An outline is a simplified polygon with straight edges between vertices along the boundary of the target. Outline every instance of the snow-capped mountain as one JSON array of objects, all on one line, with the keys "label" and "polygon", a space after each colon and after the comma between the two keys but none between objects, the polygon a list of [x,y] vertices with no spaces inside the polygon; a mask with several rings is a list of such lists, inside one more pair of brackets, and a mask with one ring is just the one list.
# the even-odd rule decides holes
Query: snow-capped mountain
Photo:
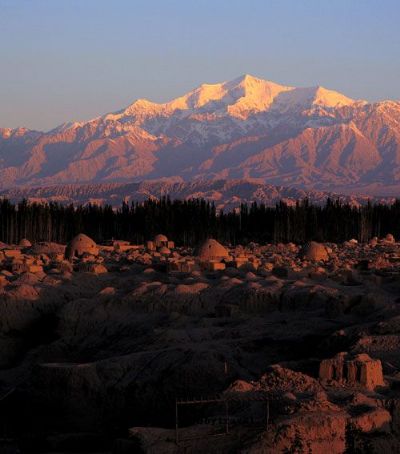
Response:
[{"label": "snow-capped mountain", "polygon": [[204,84],[183,96],[161,105],[141,98],[124,109],[84,122],[75,122],[64,124],[46,133],[22,129],[0,129],[0,187],[4,188],[20,185],[38,185],[103,182],[132,182],[152,179],[180,177],[184,180],[209,179],[257,178],[269,184],[350,192],[396,193],[400,185],[400,102],[388,101],[373,103],[351,99],[337,92],[320,87],[300,88],[285,86],[246,75],[231,81],[217,84]]}]

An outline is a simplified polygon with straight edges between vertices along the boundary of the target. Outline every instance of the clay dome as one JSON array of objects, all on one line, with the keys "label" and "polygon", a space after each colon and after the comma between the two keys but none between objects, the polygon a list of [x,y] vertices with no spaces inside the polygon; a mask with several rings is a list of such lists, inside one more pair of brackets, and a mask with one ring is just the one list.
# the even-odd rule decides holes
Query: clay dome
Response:
[{"label": "clay dome", "polygon": [[32,245],[32,244],[28,239],[24,238],[20,240],[19,245],[20,246],[26,248],[31,247]]},{"label": "clay dome", "polygon": [[385,236],[385,242],[392,243],[396,242],[395,241],[395,239],[393,235],[389,233]]},{"label": "clay dome", "polygon": [[91,238],[84,234],[79,234],[71,240],[67,246],[65,253],[65,257],[70,260],[74,257],[80,257],[85,254],[98,255],[98,249],[96,244]]},{"label": "clay dome", "polygon": [[198,251],[198,255],[201,261],[220,260],[230,257],[227,249],[217,241],[214,239],[207,239],[201,246]]},{"label": "clay dome", "polygon": [[167,246],[168,242],[168,238],[164,235],[163,234],[159,234],[155,236],[153,242],[156,246],[157,247]]},{"label": "clay dome", "polygon": [[159,234],[155,236],[154,241],[155,243],[160,242],[168,242],[168,238],[164,235],[163,234]]},{"label": "clay dome", "polygon": [[378,243],[378,238],[376,237],[372,237],[374,238],[370,239],[369,244],[371,246],[376,246]]},{"label": "clay dome", "polygon": [[313,241],[311,241],[302,247],[299,253],[299,257],[306,260],[313,261],[324,261],[328,260],[328,253],[324,245]]}]

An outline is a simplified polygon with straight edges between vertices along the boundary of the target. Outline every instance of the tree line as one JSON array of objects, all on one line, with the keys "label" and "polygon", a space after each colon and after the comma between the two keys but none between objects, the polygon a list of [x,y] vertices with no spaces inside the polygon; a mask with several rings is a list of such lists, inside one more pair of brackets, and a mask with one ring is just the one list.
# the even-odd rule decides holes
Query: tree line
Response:
[{"label": "tree line", "polygon": [[24,237],[32,242],[47,241],[66,243],[78,233],[85,233],[99,243],[112,239],[127,240],[139,244],[154,237],[158,233],[163,233],[179,245],[194,246],[209,236],[225,243],[234,245],[247,243],[288,242],[303,243],[310,240],[329,242],[340,242],[354,238],[364,243],[374,236],[381,237],[389,233],[400,239],[400,200],[390,205],[368,203],[358,207],[328,199],[325,205],[321,206],[310,204],[307,199],[290,206],[282,202],[273,207],[258,203],[242,204],[239,208],[228,211],[217,210],[214,203],[202,199],[182,200],[173,200],[165,197],[160,200],[149,200],[139,203],[122,203],[121,208],[115,209],[108,205],[101,206],[95,205],[76,206],[57,203],[30,203],[24,200],[16,205],[5,199],[0,200],[0,241],[10,244],[18,243]]}]

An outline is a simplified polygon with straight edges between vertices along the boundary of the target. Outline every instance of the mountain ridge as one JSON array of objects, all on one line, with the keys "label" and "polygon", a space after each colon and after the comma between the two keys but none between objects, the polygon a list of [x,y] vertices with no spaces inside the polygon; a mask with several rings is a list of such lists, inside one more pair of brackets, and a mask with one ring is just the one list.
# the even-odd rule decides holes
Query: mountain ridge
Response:
[{"label": "mountain ridge", "polygon": [[184,180],[258,178],[269,184],[340,192],[378,186],[384,192],[385,186],[393,188],[400,183],[400,101],[383,101],[376,103],[352,99],[340,93],[320,86],[301,88],[281,85],[248,75],[244,75],[230,81],[214,84],[203,84],[182,96],[165,103],[156,103],[143,99],[137,100],[121,110],[100,116],[88,121],[65,123],[46,133],[19,128],[14,129],[0,128],[0,189],[21,185],[47,185],[77,183],[124,182],[178,177]]},{"label": "mountain ridge", "polygon": [[321,205],[325,203],[328,198],[357,206],[370,202],[390,204],[394,202],[394,197],[371,197],[364,195],[357,196],[313,190],[308,191],[300,189],[266,184],[255,179],[209,180],[197,180],[189,183],[178,179],[165,180],[145,181],[133,183],[103,183],[58,185],[39,187],[28,187],[16,188],[0,191],[0,198],[6,198],[13,202],[17,202],[23,199],[33,202],[56,202],[64,204],[108,204],[116,208],[120,207],[122,202],[141,202],[148,199],[159,199],[165,196],[175,199],[186,200],[196,198],[201,198],[215,203],[217,209],[223,209],[228,210],[238,208],[240,204],[263,203],[268,206],[274,206],[281,201],[293,206],[298,201],[307,199],[312,204]]}]

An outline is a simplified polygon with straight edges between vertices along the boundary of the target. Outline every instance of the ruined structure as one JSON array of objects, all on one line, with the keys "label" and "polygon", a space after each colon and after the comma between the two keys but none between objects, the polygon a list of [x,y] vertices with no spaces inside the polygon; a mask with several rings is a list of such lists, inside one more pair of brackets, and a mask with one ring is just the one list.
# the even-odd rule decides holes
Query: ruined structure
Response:
[{"label": "ruined structure", "polygon": [[24,248],[28,248],[32,246],[32,244],[28,239],[24,238],[20,240],[19,245],[19,246]]},{"label": "ruined structure", "polygon": [[312,241],[302,247],[299,253],[299,257],[306,260],[313,261],[325,261],[329,259],[329,256],[326,247],[322,244]]},{"label": "ruined structure", "polygon": [[[328,452],[343,454],[349,426],[354,427],[370,441],[377,432],[381,452],[400,452],[400,439],[393,430],[399,414],[399,391],[400,311],[398,303],[400,284],[400,244],[378,239],[376,245],[350,242],[306,245],[299,254],[300,246],[292,244],[255,244],[227,246],[209,238],[198,250],[184,246],[169,247],[170,243],[133,244],[115,239],[98,246],[86,235],[78,235],[68,246],[52,243],[37,243],[28,248],[12,245],[0,246],[0,298],[2,302],[2,349],[0,375],[5,391],[14,388],[22,367],[26,368],[25,402],[14,404],[17,428],[21,427],[21,414],[28,414],[30,424],[39,420],[53,441],[53,422],[64,436],[65,428],[73,435],[84,427],[93,432],[108,420],[119,421],[120,414],[134,415],[141,428],[135,434],[160,430],[171,422],[175,398],[187,392],[190,398],[227,396],[235,402],[229,407],[232,437],[216,437],[222,444],[214,449],[214,440],[201,431],[214,431],[215,418],[226,418],[221,402],[200,420],[181,421],[195,425],[179,429],[201,435],[202,446],[196,452],[239,452],[248,446],[255,452],[296,452],[300,438],[312,453]],[[166,452],[167,445],[177,452],[185,446],[176,446],[174,430],[166,442],[161,436],[151,441],[153,452]],[[321,340],[317,354],[323,354],[317,378],[314,351],[310,350],[310,335]],[[268,429],[249,440],[249,423],[265,428],[268,405],[270,410]],[[28,340],[35,336],[38,343],[46,333],[44,349],[37,350],[37,344],[21,341],[25,335]],[[57,319],[57,338],[53,342],[54,325],[48,322],[48,315]],[[130,419],[119,422],[121,431],[126,433]],[[34,369],[29,368],[33,353],[37,359]],[[70,452],[59,445],[51,452]],[[237,378],[241,386],[229,386]],[[80,441],[76,439],[76,452],[80,452]],[[330,357],[346,348],[349,352]],[[130,452],[137,452],[136,439]],[[389,396],[394,406],[385,406]],[[241,433],[247,446],[239,443]],[[3,411],[3,418],[10,419],[9,413]],[[385,368],[385,382],[381,362]]]},{"label": "ruined structure", "polygon": [[214,239],[207,239],[201,246],[198,252],[198,256],[201,262],[217,261],[221,261],[224,259],[229,259],[229,254],[227,249],[217,241]]},{"label": "ruined structure", "polygon": [[65,257],[67,260],[71,260],[75,257],[81,257],[86,254],[97,256],[99,254],[99,250],[95,242],[85,234],[79,234],[71,240],[68,244],[65,253]]},{"label": "ruined structure", "polygon": [[168,239],[165,235],[161,234],[157,234],[159,235],[156,235],[153,241],[153,242],[157,248],[165,246],[166,248],[168,244]]},{"label": "ruined structure", "polygon": [[389,233],[385,236],[384,240],[385,242],[390,243],[395,243],[395,239],[393,235],[390,233]]},{"label": "ruined structure", "polygon": [[321,381],[333,381],[349,385],[359,385],[373,391],[375,387],[384,385],[383,375],[381,361],[378,359],[372,359],[369,355],[365,353],[352,356],[347,353],[343,352],[338,354],[332,359],[326,359],[321,362],[319,370],[319,377]]}]

